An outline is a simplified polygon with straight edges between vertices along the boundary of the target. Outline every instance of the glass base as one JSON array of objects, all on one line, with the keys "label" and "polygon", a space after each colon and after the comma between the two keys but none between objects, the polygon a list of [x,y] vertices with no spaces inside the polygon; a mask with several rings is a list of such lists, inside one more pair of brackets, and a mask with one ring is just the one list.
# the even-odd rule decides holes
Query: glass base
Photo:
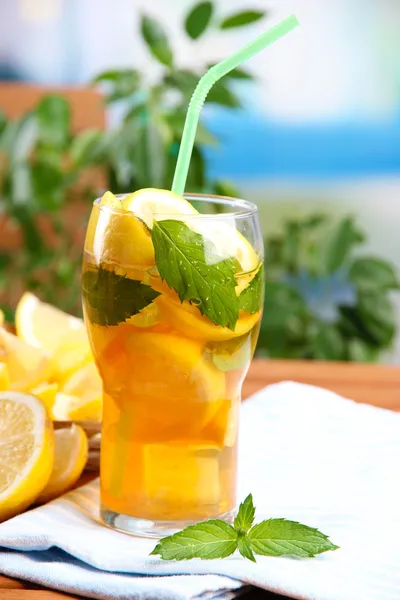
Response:
[{"label": "glass base", "polygon": [[[157,538],[165,537],[175,533],[190,525],[196,524],[200,520],[174,521],[156,521],[138,518],[116,512],[108,508],[104,505],[101,505],[100,512],[100,516],[104,524],[115,530],[119,531],[123,533],[142,537]],[[220,515],[216,515],[208,518],[221,519],[230,523],[232,522],[236,511],[235,509]]]}]

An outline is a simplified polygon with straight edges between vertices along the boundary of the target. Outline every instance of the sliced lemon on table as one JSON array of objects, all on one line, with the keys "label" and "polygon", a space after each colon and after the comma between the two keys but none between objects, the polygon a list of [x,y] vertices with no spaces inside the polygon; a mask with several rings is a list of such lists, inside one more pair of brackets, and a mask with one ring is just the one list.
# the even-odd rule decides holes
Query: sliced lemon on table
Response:
[{"label": "sliced lemon on table", "polygon": [[36,504],[42,504],[50,501],[65,493],[71,489],[78,480],[84,469],[88,458],[88,440],[84,430],[78,425],[74,424],[68,428],[59,429],[55,431],[55,444],[54,465],[48,482],[45,487],[36,499]]},{"label": "sliced lemon on table", "polygon": [[34,395],[42,401],[45,406],[48,413],[51,417],[53,407],[59,387],[57,383],[53,383],[43,382],[30,390],[29,389],[30,393]]},{"label": "sliced lemon on table", "polygon": [[54,436],[52,424],[41,401],[34,396],[17,392],[0,392],[0,521],[3,521],[21,512],[29,506],[43,489],[49,480],[52,471],[54,460]]},{"label": "sliced lemon on table", "polygon": [[0,363],[0,391],[1,391],[9,389],[10,385],[10,381],[9,376],[7,365],[4,363]]},{"label": "sliced lemon on table", "polygon": [[52,408],[52,419],[59,421],[101,421],[102,403],[102,396],[98,395],[91,398],[82,398],[76,395],[63,392],[58,392],[56,395],[55,401]]},{"label": "sliced lemon on table", "polygon": [[11,382],[10,387],[15,390],[24,391],[28,390],[42,382],[50,379],[54,366],[49,354],[43,350],[27,343],[15,335],[7,331],[3,328],[0,328],[0,343],[3,347],[5,352],[5,357],[4,361],[7,366],[9,377]]},{"label": "sliced lemon on table", "polygon": [[53,353],[53,361],[55,366],[54,379],[61,385],[67,380],[70,375],[88,363],[93,361],[93,357],[85,327],[81,329],[69,332],[62,340],[60,344]]},{"label": "sliced lemon on table", "polygon": [[49,304],[42,302],[32,293],[26,292],[19,301],[15,315],[16,329],[18,337],[31,345],[52,353],[59,346],[62,339],[73,331],[78,337],[84,330],[84,324],[82,320],[68,314]]},{"label": "sliced lemon on table", "polygon": [[90,362],[80,369],[70,375],[62,387],[61,393],[57,394],[56,401],[53,410],[53,418],[59,420],[100,420],[102,408],[102,382],[96,366],[94,362]]}]

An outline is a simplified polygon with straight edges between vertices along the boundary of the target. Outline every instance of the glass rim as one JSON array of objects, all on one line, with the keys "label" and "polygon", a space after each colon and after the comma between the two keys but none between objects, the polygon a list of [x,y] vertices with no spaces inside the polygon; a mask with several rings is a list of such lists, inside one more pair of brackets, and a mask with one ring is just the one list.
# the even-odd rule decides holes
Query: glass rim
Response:
[{"label": "glass rim", "polygon": [[[188,200],[192,200],[209,203],[218,206],[229,206],[233,209],[229,212],[219,213],[203,213],[187,214],[183,215],[185,220],[198,219],[222,219],[232,218],[239,219],[252,217],[258,213],[258,208],[255,203],[242,199],[219,195],[200,193],[185,193],[183,197]],[[133,212],[107,206],[108,205],[100,205],[101,197],[97,197],[92,204],[98,206],[100,210],[104,210],[117,214],[122,214],[131,216],[135,216]],[[154,217],[160,216],[164,219],[177,219],[178,214],[159,213],[155,212]],[[125,193],[121,194],[115,194],[116,198],[123,198],[129,196],[131,193]]]}]

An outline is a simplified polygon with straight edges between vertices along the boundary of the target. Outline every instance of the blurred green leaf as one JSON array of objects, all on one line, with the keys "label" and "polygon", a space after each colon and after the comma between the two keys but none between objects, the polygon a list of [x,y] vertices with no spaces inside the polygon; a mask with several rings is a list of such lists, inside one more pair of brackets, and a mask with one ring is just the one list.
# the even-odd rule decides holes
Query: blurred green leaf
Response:
[{"label": "blurred green leaf", "polygon": [[340,325],[346,337],[353,338],[358,338],[377,348],[386,348],[392,343],[396,330],[396,322],[393,307],[388,297],[382,292],[364,292],[359,295],[358,303],[356,307],[341,307],[342,319]]},{"label": "blurred green leaf", "polygon": [[355,225],[353,219],[349,217],[343,219],[334,227],[332,232],[328,237],[325,245],[322,249],[323,262],[327,273],[331,273],[337,270],[347,262],[355,245],[359,244],[364,240],[364,236]]},{"label": "blurred green leaf", "polygon": [[188,35],[193,39],[198,39],[205,31],[210,23],[213,11],[213,4],[209,1],[204,1],[195,5],[189,12],[185,21],[185,28]]},{"label": "blurred green leaf", "polygon": [[32,199],[33,195],[32,181],[31,170],[26,162],[21,162],[13,165],[10,173],[11,191],[10,189],[12,204],[19,208],[30,203]]},{"label": "blurred green leaf", "polygon": [[218,180],[214,182],[213,189],[213,193],[220,196],[225,196],[231,198],[235,198],[239,197],[239,193],[238,189],[233,186],[229,181],[225,180]]},{"label": "blurred green leaf", "polygon": [[141,121],[148,119],[148,108],[146,102],[140,102],[132,107],[125,113],[124,118],[124,122],[128,122],[137,119]]},{"label": "blurred green leaf", "polygon": [[364,341],[357,339],[351,339],[348,344],[348,357],[350,361],[361,362],[376,362],[379,356],[379,352],[376,347],[372,347]]},{"label": "blurred green leaf", "polygon": [[241,104],[238,98],[229,88],[224,80],[218,80],[211,89],[206,99],[206,103],[214,103],[232,108],[237,108],[241,106]]},{"label": "blurred green leaf", "polygon": [[313,341],[315,359],[324,360],[340,361],[345,359],[345,347],[343,339],[338,329],[334,326],[327,326],[325,325],[319,329]]},{"label": "blurred green leaf", "polygon": [[45,253],[45,245],[43,237],[37,226],[33,213],[24,206],[13,206],[12,217],[17,221],[21,228],[23,235],[25,247],[31,257],[39,257]]},{"label": "blurred green leaf", "polygon": [[153,18],[143,15],[141,19],[141,33],[151,53],[158,61],[167,66],[171,67],[173,63],[173,55],[166,35],[160,23]]},{"label": "blurred green leaf", "polygon": [[58,209],[63,205],[65,191],[63,185],[63,174],[60,168],[57,168],[50,164],[46,163],[39,163],[32,166],[31,171],[33,194],[33,200],[38,209],[53,211]]},{"label": "blurred green leaf", "polygon": [[70,130],[71,112],[70,107],[66,99],[61,96],[55,95],[48,95],[41,100],[35,111],[38,127],[38,133],[40,142],[44,144],[62,149],[66,149],[70,136]]},{"label": "blurred green leaf", "polygon": [[2,252],[0,252],[0,271],[2,271],[8,267],[11,263],[11,257],[9,254]]},{"label": "blurred green leaf", "polygon": [[399,289],[399,284],[394,267],[385,260],[371,257],[355,259],[349,270],[349,276],[359,289],[364,291],[379,289]]},{"label": "blurred green leaf", "polygon": [[247,10],[235,14],[230,16],[223,20],[219,27],[222,29],[226,29],[244,26],[248,25],[257,21],[265,17],[266,13],[265,11],[251,10]]},{"label": "blurred green leaf", "polygon": [[5,304],[0,304],[0,308],[4,314],[5,319],[6,323],[10,324],[14,324],[15,317],[14,310],[9,305]]},{"label": "blurred green leaf", "polygon": [[285,223],[285,233],[282,248],[282,258],[285,266],[289,273],[293,273],[297,272],[299,266],[300,252],[300,247],[301,243],[300,239],[301,231],[301,226],[299,222],[290,220]]},{"label": "blurred green leaf", "polygon": [[7,124],[7,119],[5,114],[0,109],[0,138]]},{"label": "blurred green leaf", "polygon": [[393,307],[388,297],[379,292],[371,293],[368,294],[364,293],[360,295],[358,312],[363,325],[377,345],[384,347],[388,346],[393,340],[396,329],[396,321]]},{"label": "blurred green leaf", "polygon": [[141,81],[141,75],[139,71],[131,69],[125,69],[121,70],[112,70],[104,72],[95,77],[92,82],[93,84],[102,83],[106,83],[109,90],[108,94],[106,96],[106,101],[109,103],[122,99],[129,98],[132,94],[136,92],[140,85]]},{"label": "blurred green leaf", "polygon": [[230,73],[227,73],[226,77],[234,79],[243,80],[252,80],[254,79],[254,75],[253,75],[249,72],[241,67],[237,67],[229,72]]},{"label": "blurred green leaf", "polygon": [[0,140],[0,149],[8,154],[13,164],[25,161],[29,158],[37,141],[37,125],[34,116],[30,113],[18,120],[9,121],[4,128]]},{"label": "blurred green leaf", "polygon": [[164,78],[164,82],[169,85],[179,90],[188,98],[190,98],[200,78],[201,77],[194,72],[189,70],[183,69],[177,69],[167,74]]},{"label": "blurred green leaf", "polygon": [[107,147],[105,137],[103,131],[96,129],[86,129],[76,136],[71,143],[70,150],[70,155],[71,159],[76,166],[81,167],[97,164],[105,160]]},{"label": "blurred green leaf", "polygon": [[[165,115],[165,118],[175,137],[180,141],[182,135],[186,117],[186,111],[175,111]],[[201,144],[213,146],[217,144],[217,141],[213,134],[207,130],[205,126],[200,122],[197,127],[195,141],[199,144]]]}]

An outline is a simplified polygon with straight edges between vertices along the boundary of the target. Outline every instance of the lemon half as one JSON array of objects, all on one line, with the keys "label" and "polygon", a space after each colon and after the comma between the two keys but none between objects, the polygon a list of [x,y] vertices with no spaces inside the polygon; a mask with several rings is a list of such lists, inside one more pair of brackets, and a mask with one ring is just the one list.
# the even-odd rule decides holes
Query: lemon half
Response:
[{"label": "lemon half", "polygon": [[54,458],[54,438],[52,424],[41,401],[32,395],[9,391],[0,393],[0,521],[7,519],[25,510],[37,497],[49,480],[53,466]]}]

